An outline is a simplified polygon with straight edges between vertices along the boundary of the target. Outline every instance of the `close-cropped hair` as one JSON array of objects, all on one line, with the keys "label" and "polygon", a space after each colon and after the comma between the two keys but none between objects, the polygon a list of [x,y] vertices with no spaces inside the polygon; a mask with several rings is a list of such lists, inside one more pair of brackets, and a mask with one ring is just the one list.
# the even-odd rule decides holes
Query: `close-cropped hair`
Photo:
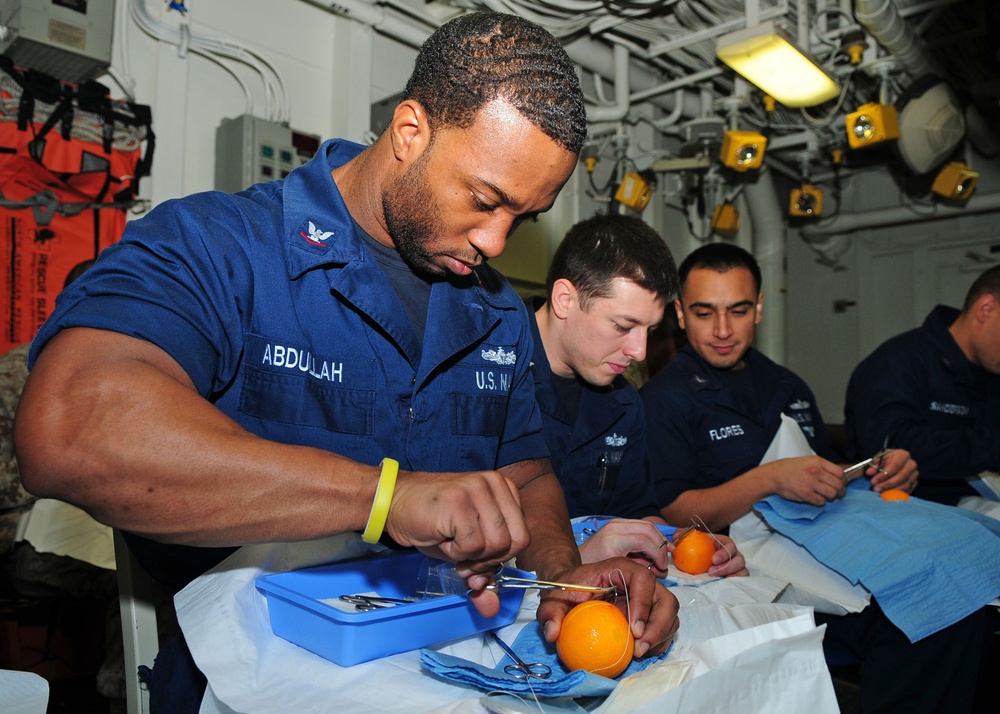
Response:
[{"label": "close-cropped hair", "polygon": [[963,306],[963,311],[969,311],[977,300],[984,295],[991,294],[1000,300],[1000,266],[996,266],[985,271],[974,281],[967,294]]},{"label": "close-cropped hair", "polygon": [[575,67],[558,40],[542,27],[518,16],[492,12],[475,12],[458,17],[444,24],[425,41],[417,56],[413,72],[405,88],[404,98],[417,100],[425,110],[431,127],[448,126],[468,129],[481,108],[499,97],[509,103],[534,125],[568,151],[579,153],[586,137],[586,115],[582,91]]},{"label": "close-cropped hair", "polygon": [[553,286],[558,279],[566,279],[574,285],[579,296],[581,306],[585,311],[594,299],[610,297],[613,291],[612,282],[615,278],[624,278],[655,294],[666,303],[674,297],[678,286],[677,270],[670,250],[657,232],[643,221],[635,217],[613,214],[593,216],[578,223],[569,230],[553,256],[546,280],[547,296],[551,298]]},{"label": "close-cropped hair", "polygon": [[691,271],[695,269],[709,269],[718,272],[726,272],[735,268],[746,268],[752,275],[755,286],[755,292],[760,293],[762,278],[760,267],[753,255],[741,247],[728,243],[709,243],[698,248],[691,253],[683,260],[679,269],[680,288],[682,290]]}]

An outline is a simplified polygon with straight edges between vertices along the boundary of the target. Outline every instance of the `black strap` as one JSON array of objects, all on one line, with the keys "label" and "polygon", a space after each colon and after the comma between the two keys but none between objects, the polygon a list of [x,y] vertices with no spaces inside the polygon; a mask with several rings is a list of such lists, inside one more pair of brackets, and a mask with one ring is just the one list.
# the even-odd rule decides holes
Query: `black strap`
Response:
[{"label": "black strap", "polygon": [[[6,56],[0,54],[0,70],[9,75],[21,89],[18,114],[18,130],[24,131],[33,126],[37,100],[55,106],[46,121],[28,144],[29,156],[43,166],[47,134],[59,123],[62,138],[71,140],[74,114],[76,110],[98,115],[102,118],[102,145],[105,154],[110,154],[113,148],[115,124],[144,129],[146,148],[135,167],[135,175],[125,188],[113,195],[113,200],[118,203],[132,202],[138,193],[139,179],[150,175],[155,146],[155,135],[152,129],[152,113],[148,105],[111,101],[109,88],[93,79],[77,86],[64,83],[44,73],[33,70],[21,70]],[[105,196],[110,186],[110,175],[100,197]]]}]

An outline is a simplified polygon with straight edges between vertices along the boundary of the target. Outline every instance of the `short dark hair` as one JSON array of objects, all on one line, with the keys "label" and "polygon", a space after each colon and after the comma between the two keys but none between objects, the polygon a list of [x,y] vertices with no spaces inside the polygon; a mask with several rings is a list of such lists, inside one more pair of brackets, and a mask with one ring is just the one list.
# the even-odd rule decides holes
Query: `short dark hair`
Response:
[{"label": "short dark hair", "polygon": [[985,271],[974,281],[967,294],[963,306],[963,312],[969,311],[977,300],[984,295],[992,294],[1000,301],[1000,266],[996,266]]},{"label": "short dark hair", "polygon": [[418,101],[426,112],[431,126],[450,126],[468,128],[482,107],[498,98],[507,101],[532,123],[569,152],[579,153],[586,137],[586,115],[582,91],[574,65],[561,45],[547,30],[519,16],[492,12],[475,12],[458,17],[444,24],[425,41],[418,54],[413,72],[406,85],[404,97]]},{"label": "short dark hair", "polygon": [[677,271],[671,252],[659,234],[650,226],[638,218],[616,214],[592,216],[571,227],[554,254],[546,280],[547,295],[551,298],[554,283],[560,279],[568,279],[580,294],[581,307],[586,310],[593,299],[612,295],[611,281],[619,277],[625,278],[654,293],[666,303],[675,295],[678,285]]},{"label": "short dark hair", "polygon": [[734,268],[746,268],[751,274],[753,278],[756,292],[760,292],[762,281],[761,270],[755,258],[746,250],[733,244],[720,242],[703,245],[692,252],[683,260],[679,269],[680,290],[682,291],[690,272],[695,269],[709,269],[719,272],[725,272]]}]

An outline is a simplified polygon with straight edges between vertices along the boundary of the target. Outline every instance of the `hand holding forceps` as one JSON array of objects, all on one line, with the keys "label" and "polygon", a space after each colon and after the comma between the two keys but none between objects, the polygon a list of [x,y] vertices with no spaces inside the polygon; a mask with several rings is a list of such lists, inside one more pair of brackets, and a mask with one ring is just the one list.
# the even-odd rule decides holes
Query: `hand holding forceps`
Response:
[{"label": "hand holding forceps", "polygon": [[504,666],[504,672],[509,675],[521,680],[526,680],[531,678],[542,679],[546,679],[551,676],[552,670],[550,666],[546,664],[538,662],[534,663],[527,663],[522,660],[508,644],[503,641],[495,631],[490,631],[489,633],[505,652],[515,663]]}]

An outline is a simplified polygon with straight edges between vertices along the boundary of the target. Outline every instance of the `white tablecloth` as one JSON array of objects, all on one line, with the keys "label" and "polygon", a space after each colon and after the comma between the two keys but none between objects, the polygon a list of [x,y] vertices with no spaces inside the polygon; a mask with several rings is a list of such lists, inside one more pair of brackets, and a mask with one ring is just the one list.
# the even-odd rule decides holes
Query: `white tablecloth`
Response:
[{"label": "white tablecloth", "polygon": [[[179,621],[198,666],[206,675],[210,686],[201,712],[334,712],[340,713],[484,712],[482,692],[437,679],[421,669],[417,652],[407,652],[345,669],[271,634],[266,599],[253,585],[257,576],[360,556],[365,548],[353,533],[318,542],[245,547],[179,593],[175,599]],[[731,686],[713,678],[746,683],[734,704],[742,714],[810,711],[814,714],[839,712],[821,649],[823,628],[815,628],[810,609],[769,603],[786,584],[766,578],[734,578],[694,588],[682,586],[675,589],[682,606],[681,627],[669,658],[647,671],[657,671],[657,676],[629,677],[603,705],[602,714],[640,710],[703,713],[727,699]],[[492,666],[503,654],[479,634],[441,647],[449,654]],[[512,642],[521,626],[533,619],[538,597],[529,592],[515,623],[500,633]]]}]

